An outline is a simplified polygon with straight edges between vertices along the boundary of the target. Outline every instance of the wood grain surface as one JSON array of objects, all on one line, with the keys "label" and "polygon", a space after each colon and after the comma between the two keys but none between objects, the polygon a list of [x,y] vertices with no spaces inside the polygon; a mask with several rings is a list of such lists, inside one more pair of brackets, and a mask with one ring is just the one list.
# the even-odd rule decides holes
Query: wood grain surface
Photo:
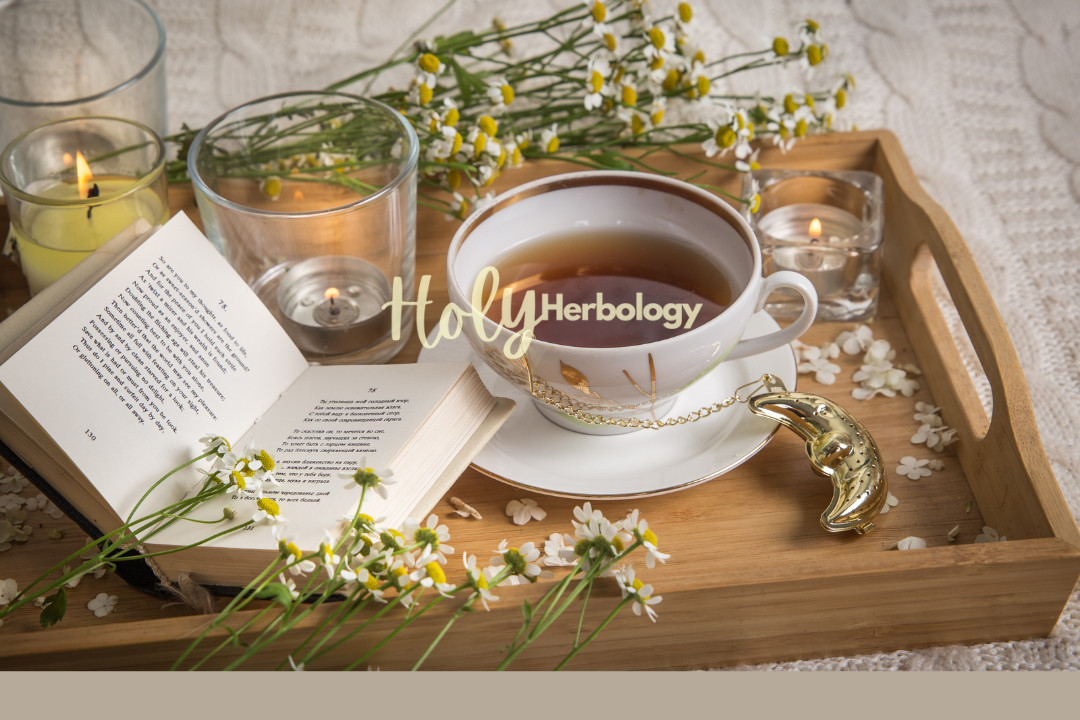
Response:
[{"label": "wood grain surface", "polygon": [[[860,358],[843,355],[837,384],[825,387],[803,374],[798,387],[836,399],[859,417],[880,445],[898,504],[865,536],[825,533],[817,520],[831,498],[831,483],[811,473],[800,439],[783,430],[758,456],[717,480],[682,492],[633,502],[598,503],[609,519],[639,508],[673,559],[643,575],[663,597],[656,625],[627,611],[570,665],[582,669],[701,667],[887,650],[933,644],[1016,639],[1050,633],[1080,573],[1080,537],[1043,453],[1021,369],[1007,334],[967,247],[946,214],[923,192],[892,133],[876,131],[807,138],[785,155],[767,147],[760,158],[765,167],[875,170],[886,184],[885,288],[874,334],[889,341],[897,352],[896,363],[914,362],[926,372],[915,396],[855,401],[850,394]],[[43,631],[28,609],[16,614],[0,630],[0,668],[156,668],[166,666],[209,619],[130,589],[115,577],[86,578],[70,595],[68,615],[59,626]],[[533,495],[548,513],[546,520],[516,527],[503,512],[508,500],[528,495],[469,469],[450,491],[483,513],[483,521],[457,517],[445,498],[435,510],[449,526],[457,553],[450,561],[450,579],[461,578],[461,551],[489,558],[501,539],[542,542],[551,532],[569,532],[573,501]],[[547,583],[537,587],[499,588],[502,601],[457,623],[424,667],[432,669],[487,669],[499,664],[499,649],[511,639],[519,623],[521,598],[539,598]],[[0,577],[13,577],[24,585],[85,541],[72,522],[33,513],[34,536],[0,556]],[[994,390],[994,417],[986,418],[938,308],[927,289],[936,259]],[[445,253],[457,224],[421,207],[417,221],[417,274],[431,274],[434,308],[446,302]],[[448,601],[415,624],[371,660],[384,670],[409,668],[455,605]],[[961,440],[941,454],[910,444],[917,400],[940,405],[945,423],[958,428]],[[551,669],[569,648],[577,616],[557,623],[514,667]],[[738,191],[736,175],[671,155],[655,155],[649,161],[686,177],[707,169],[698,181]],[[547,160],[504,174],[493,189],[499,191],[541,176],[575,170],[575,166]],[[8,311],[27,299],[18,268],[0,259],[0,300]],[[376,642],[391,625],[381,622],[325,660],[325,667],[342,666]],[[916,482],[891,472],[902,456],[944,460],[945,469]],[[617,602],[613,581],[590,599],[586,622],[595,625]],[[100,591],[119,596],[117,612],[99,620],[84,607]],[[819,345],[852,325],[817,323],[802,340]],[[198,219],[189,187],[170,187],[171,205]],[[903,552],[886,548],[912,534],[925,539],[929,549]],[[973,544],[985,523],[1010,538],[1006,543]],[[414,362],[420,346],[415,336],[394,362]],[[66,531],[63,541],[47,538],[54,526]],[[277,665],[271,653],[252,667]],[[961,532],[954,543],[946,535],[957,524]]]}]

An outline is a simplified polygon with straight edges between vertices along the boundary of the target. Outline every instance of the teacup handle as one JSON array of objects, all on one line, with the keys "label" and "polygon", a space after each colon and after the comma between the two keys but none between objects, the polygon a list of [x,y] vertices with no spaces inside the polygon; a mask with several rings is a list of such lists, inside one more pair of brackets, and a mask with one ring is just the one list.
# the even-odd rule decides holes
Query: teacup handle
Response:
[{"label": "teacup handle", "polygon": [[815,287],[804,275],[791,271],[779,271],[767,276],[762,284],[755,312],[762,310],[769,295],[778,288],[790,288],[799,293],[804,300],[804,308],[801,315],[787,327],[764,336],[741,340],[728,355],[726,359],[736,359],[759,354],[789,343],[801,336],[812,325],[817,313],[818,299]]}]

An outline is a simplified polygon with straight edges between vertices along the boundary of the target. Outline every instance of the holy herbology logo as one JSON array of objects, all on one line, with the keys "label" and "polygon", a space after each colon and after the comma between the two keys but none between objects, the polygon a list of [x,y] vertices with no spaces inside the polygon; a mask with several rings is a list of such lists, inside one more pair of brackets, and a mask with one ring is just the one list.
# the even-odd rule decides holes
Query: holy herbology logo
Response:
[{"label": "holy herbology logo", "polygon": [[[481,271],[473,284],[470,309],[464,309],[451,301],[443,308],[434,340],[429,342],[424,332],[426,308],[433,303],[428,298],[431,277],[427,275],[421,276],[415,301],[404,300],[402,279],[395,276],[392,288],[392,299],[381,307],[391,310],[392,340],[400,340],[402,312],[407,305],[416,307],[416,332],[424,347],[433,348],[442,339],[454,339],[460,334],[467,318],[471,318],[476,333],[483,342],[494,342],[503,329],[522,327],[505,340],[502,353],[510,360],[521,358],[527,350],[539,323],[550,320],[565,321],[638,321],[661,322],[665,328],[691,330],[703,304],[673,303],[644,303],[643,293],[636,293],[635,303],[614,304],[604,301],[603,294],[598,292],[595,303],[563,303],[562,293],[552,297],[545,293],[540,296],[539,313],[536,291],[526,290],[516,316],[513,312],[513,289],[509,286],[502,291],[502,321],[496,323],[486,316],[499,293],[499,274],[496,268],[488,266]],[[485,293],[490,278],[490,292]],[[451,318],[457,321],[454,328],[451,323]]]}]

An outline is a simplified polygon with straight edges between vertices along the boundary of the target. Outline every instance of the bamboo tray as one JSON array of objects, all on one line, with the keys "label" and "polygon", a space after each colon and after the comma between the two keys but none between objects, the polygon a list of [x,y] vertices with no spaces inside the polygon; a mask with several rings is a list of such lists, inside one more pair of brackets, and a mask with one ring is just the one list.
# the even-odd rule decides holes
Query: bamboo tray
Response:
[{"label": "bamboo tray", "polygon": [[[914,362],[925,372],[916,396],[853,401],[850,394],[857,358],[841,357],[842,372],[834,386],[819,387],[810,376],[800,376],[800,388],[838,399],[857,414],[879,442],[899,504],[865,536],[826,534],[817,519],[831,497],[831,484],[811,473],[800,439],[783,431],[757,457],[713,482],[670,495],[630,502],[599,503],[608,518],[618,518],[638,506],[673,558],[646,575],[663,597],[656,625],[627,611],[569,666],[575,669],[648,669],[701,667],[883,651],[936,644],[984,642],[1044,636],[1052,630],[1080,574],[1080,536],[1045,457],[1017,355],[968,248],[946,213],[923,192],[896,138],[886,131],[807,137],[785,156],[768,147],[760,157],[765,167],[874,170],[884,178],[886,192],[885,292],[873,330],[897,349],[897,363]],[[0,668],[165,668],[208,619],[134,591],[115,578],[87,579],[70,595],[68,616],[59,626],[42,631],[33,612],[16,613],[0,631]],[[452,532],[451,579],[460,578],[461,550],[487,557],[504,537],[516,545],[570,529],[570,500],[536,497],[549,514],[544,522],[515,527],[502,511],[509,500],[525,494],[469,469],[450,491],[481,511],[483,521],[460,519],[445,501],[436,508]],[[499,588],[502,601],[457,623],[424,667],[428,669],[490,669],[518,627],[522,598],[538,599],[541,587]],[[74,524],[35,513],[33,539],[0,556],[0,576],[26,582],[83,543]],[[993,390],[993,417],[986,416],[929,287],[936,260]],[[418,274],[431,274],[435,308],[446,302],[445,254],[456,224],[422,208],[418,218]],[[449,601],[416,622],[370,662],[384,670],[409,668],[455,606]],[[933,400],[960,440],[940,455],[912,445],[914,403]],[[517,661],[517,669],[552,668],[569,648],[576,622],[570,611]],[[916,483],[890,472],[904,455],[943,459],[946,469]],[[342,666],[386,633],[385,621],[324,659],[326,667]],[[577,167],[552,160],[504,174],[495,190]],[[0,267],[0,301],[11,307],[26,298],[18,271],[5,261]],[[608,614],[619,596],[613,583],[600,585],[589,604],[587,627]],[[103,590],[121,596],[116,613],[98,620],[84,604]],[[705,167],[671,155],[650,158],[685,177]],[[810,344],[828,341],[850,325],[816,324],[803,339]],[[169,188],[173,206],[197,217],[189,188]],[[927,540],[926,551],[887,551],[889,545],[911,534]],[[700,181],[737,190],[737,177],[712,168]],[[985,523],[1009,538],[1005,543],[973,544]],[[420,347],[415,338],[396,361],[414,362]],[[60,542],[46,539],[53,526],[68,531]],[[276,665],[270,653],[250,667]],[[950,544],[945,535],[959,523],[959,538]]]}]

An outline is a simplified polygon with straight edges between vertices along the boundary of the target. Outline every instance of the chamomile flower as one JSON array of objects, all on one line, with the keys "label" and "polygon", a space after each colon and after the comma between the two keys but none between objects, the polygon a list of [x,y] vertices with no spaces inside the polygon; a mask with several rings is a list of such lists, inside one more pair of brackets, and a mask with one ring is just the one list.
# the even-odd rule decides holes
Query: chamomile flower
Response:
[{"label": "chamomile flower", "polygon": [[333,537],[328,530],[324,530],[324,540],[320,546],[320,554],[322,557],[323,566],[329,576],[334,577],[342,558],[335,553],[335,542]]},{"label": "chamomile flower", "polygon": [[437,556],[439,562],[446,563],[446,556],[455,552],[454,548],[445,544],[451,538],[446,524],[439,524],[437,515],[430,514],[423,525],[410,518],[406,519],[403,524],[406,536],[411,535],[413,542],[419,544]]},{"label": "chamomile flower", "polygon": [[[573,555],[574,540],[567,535],[560,533],[552,533],[544,544],[544,556],[542,559],[543,564],[547,566],[558,567],[576,566],[577,560]],[[565,550],[569,550],[569,558],[563,555]]]},{"label": "chamomile flower", "polygon": [[223,437],[209,433],[198,440],[204,447],[204,452],[213,452],[217,457],[221,457],[231,450],[231,446],[227,440]]},{"label": "chamomile flower", "polygon": [[650,61],[666,61],[675,50],[675,35],[670,27],[662,25],[654,25],[646,31],[646,36],[649,42],[644,49],[645,56]]},{"label": "chamomile flower", "polygon": [[[521,577],[530,582],[534,582],[545,573],[537,562],[540,558],[541,552],[533,542],[528,542],[518,547],[510,547],[507,540],[503,540],[497,550],[499,554],[490,559],[489,565],[494,568],[508,567],[513,575]],[[553,575],[549,572],[548,577]]]},{"label": "chamomile flower", "polygon": [[303,558],[303,553],[295,543],[295,538],[285,534],[284,525],[275,525],[271,531],[274,538],[277,542],[279,552],[282,558],[288,562],[287,570],[292,575],[304,575],[315,570],[316,566],[313,561]]},{"label": "chamomile flower", "polygon": [[666,110],[666,98],[661,95],[657,95],[649,107],[649,115],[651,123],[655,126],[659,126],[663,121]]},{"label": "chamomile flower", "polygon": [[489,588],[488,579],[483,572],[476,567],[477,560],[477,556],[463,553],[463,561],[467,577],[481,601],[486,610],[490,611],[488,601],[497,601],[499,598],[491,592]]},{"label": "chamomile flower", "polygon": [[573,513],[573,518],[571,521],[576,529],[581,525],[595,520],[599,520],[603,518],[602,512],[598,509],[592,508],[591,502],[586,502],[581,506],[575,506]]},{"label": "chamomile flower", "polygon": [[623,530],[634,535],[637,539],[641,540],[646,551],[646,566],[650,569],[654,568],[656,561],[664,564],[672,555],[658,551],[659,540],[655,533],[649,528],[647,520],[639,517],[639,511],[634,509],[621,524]]},{"label": "chamomile flower", "polygon": [[397,483],[393,479],[393,471],[389,469],[381,469],[377,470],[366,466],[366,458],[361,457],[359,468],[353,472],[338,473],[340,477],[349,480],[345,488],[359,487],[372,490],[385,500],[389,497],[386,486]]},{"label": "chamomile flower", "polygon": [[[736,169],[742,172],[747,173],[760,168],[760,164],[758,162],[758,157],[760,153],[760,147],[759,149],[754,150],[747,156],[740,158],[737,157],[735,164]],[[757,212],[755,210],[750,212]]]},{"label": "chamomile flower", "polygon": [[416,65],[416,75],[418,82],[422,83],[433,89],[437,84],[438,76],[445,71],[445,65],[440,61],[438,57],[431,53],[423,53],[417,58]]},{"label": "chamomile flower", "polygon": [[607,81],[611,73],[611,67],[607,58],[595,57],[589,60],[585,75],[585,88],[584,107],[588,110],[593,110],[602,106],[605,97],[609,97],[614,93]]},{"label": "chamomile flower", "polygon": [[662,602],[662,596],[653,595],[654,590],[652,586],[644,583],[636,577],[632,565],[628,565],[623,568],[615,570],[614,575],[622,593],[622,598],[633,597],[633,613],[641,617],[643,609],[649,619],[655,622],[658,615],[652,607]]},{"label": "chamomile flower", "polygon": [[492,105],[491,114],[495,116],[501,115],[506,112],[507,107],[513,103],[515,98],[515,92],[512,86],[501,76],[495,76],[487,80],[487,96]]},{"label": "chamomile flower", "polygon": [[605,3],[601,0],[587,0],[583,3],[589,11],[582,24],[583,28],[595,28],[598,24],[602,27],[608,15],[608,11]]},{"label": "chamomile flower", "polygon": [[[367,586],[372,577],[369,571],[362,567],[352,571],[347,560],[341,566],[339,576],[351,586],[355,584]],[[379,585],[376,580],[376,587]]]},{"label": "chamomile flower", "polygon": [[279,573],[279,581],[289,592],[293,600],[297,600],[299,598],[300,594],[296,587],[295,582],[291,579],[286,579],[283,573]]},{"label": "chamomile flower", "polygon": [[287,519],[280,514],[280,506],[276,501],[270,498],[263,497],[258,499],[256,503],[257,510],[253,515],[251,519],[257,523],[265,520],[267,524],[273,525],[287,522]]},{"label": "chamomile flower", "polygon": [[544,130],[541,135],[541,146],[544,152],[552,155],[558,151],[560,144],[560,140],[558,134],[558,124],[556,123],[549,128]]},{"label": "chamomile flower", "polygon": [[710,158],[719,154],[722,156],[735,145],[738,139],[737,131],[731,126],[730,122],[724,123],[720,123],[711,120],[706,123],[713,134],[701,145],[706,154]]}]

